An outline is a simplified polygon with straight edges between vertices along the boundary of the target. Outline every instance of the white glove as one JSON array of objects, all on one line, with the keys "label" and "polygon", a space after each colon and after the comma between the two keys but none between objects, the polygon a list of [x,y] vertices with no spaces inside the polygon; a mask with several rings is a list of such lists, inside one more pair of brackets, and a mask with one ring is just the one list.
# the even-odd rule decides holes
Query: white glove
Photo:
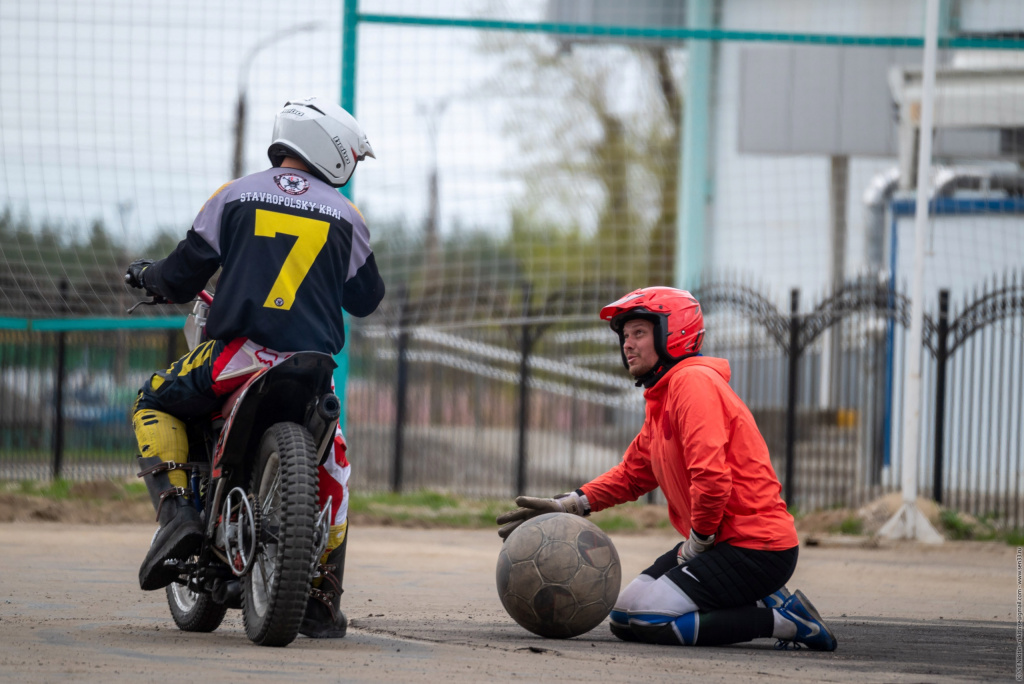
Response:
[{"label": "white glove", "polygon": [[515,498],[515,504],[520,508],[505,513],[497,517],[496,521],[498,525],[504,525],[497,532],[502,539],[506,539],[513,530],[528,519],[547,513],[567,513],[586,517],[590,512],[590,506],[585,496],[574,491],[558,495],[552,498],[542,498],[523,496]]},{"label": "white glove", "polygon": [[680,565],[684,564],[696,557],[697,555],[706,551],[714,546],[715,535],[713,534],[702,539],[691,527],[690,535],[680,547],[677,553],[677,563]]}]

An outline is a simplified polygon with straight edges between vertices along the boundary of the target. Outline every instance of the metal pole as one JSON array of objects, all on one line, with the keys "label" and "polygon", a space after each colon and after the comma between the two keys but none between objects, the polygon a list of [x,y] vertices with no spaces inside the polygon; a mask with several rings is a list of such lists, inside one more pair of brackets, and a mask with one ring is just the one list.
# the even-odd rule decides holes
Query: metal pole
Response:
[{"label": "metal pole", "polygon": [[[344,0],[342,22],[342,50],[341,65],[342,69],[341,80],[341,106],[354,116],[355,112],[356,81],[357,65],[357,51],[359,12],[359,0]],[[351,186],[351,182],[341,190],[347,197],[352,198],[346,191]]]},{"label": "metal pole", "polygon": [[[342,22],[341,87],[341,106],[354,116],[356,112],[355,103],[355,77],[357,70],[358,0],[344,0]],[[350,367],[348,346],[342,348],[334,358],[337,365],[333,375],[335,391],[341,402],[341,411],[339,421],[340,428],[344,431],[346,424],[347,407],[346,403],[347,383]],[[355,177],[339,190],[347,199],[352,200]],[[347,339],[349,334],[348,316],[343,312],[344,333]]]},{"label": "metal pole", "polygon": [[[57,349],[54,408],[53,445],[53,480],[61,479],[64,451],[64,391],[66,372],[66,332],[62,331],[57,332]],[[69,309],[67,299],[69,286],[67,280],[62,280],[59,286],[60,300],[60,310],[66,313]]]},{"label": "metal pole", "polygon": [[939,316],[937,330],[936,361],[935,432],[935,443],[933,477],[933,498],[937,503],[942,504],[943,492],[944,410],[946,389],[946,376],[948,353],[949,307],[949,299],[950,293],[948,289],[942,289],[939,295]]},{"label": "metal pole", "polygon": [[923,332],[923,286],[924,256],[928,226],[929,196],[929,175],[932,157],[932,146],[938,0],[928,0],[926,8],[926,34],[917,173],[914,264],[911,297],[911,323],[907,343],[907,360],[906,387],[904,397],[904,424],[902,449],[903,469],[902,484],[904,502],[914,504],[917,494],[917,459],[920,437],[921,393],[921,364]]},{"label": "metal pole", "polygon": [[[710,113],[712,61],[712,41],[704,39],[698,40],[691,39],[687,43],[688,58],[686,91],[682,125],[681,154],[677,192],[678,201],[676,246],[675,251],[675,286],[691,290],[699,286],[703,265],[708,262],[706,248],[710,241],[707,237],[706,209],[708,201],[709,186],[707,161],[711,121]],[[686,11],[688,27],[695,29],[711,29],[714,24],[714,3],[703,0],[688,0]]]},{"label": "metal pole", "polygon": [[177,352],[177,342],[180,331],[173,329],[169,329],[166,334],[166,340],[167,344],[166,351],[166,364],[168,368],[170,367],[178,360],[179,356]]},{"label": "metal pole", "polygon": [[263,49],[284,38],[298,33],[312,31],[322,28],[322,24],[314,21],[293,26],[276,33],[252,46],[243,59],[240,65],[238,75],[238,92],[235,116],[235,135],[232,165],[232,178],[236,179],[241,177],[244,171],[244,146],[246,126],[247,103],[247,92],[249,71],[255,58]]},{"label": "metal pole", "polygon": [[798,346],[800,327],[799,312],[799,289],[793,288],[791,292],[790,334],[788,352],[788,378],[786,424],[786,457],[784,495],[787,505],[793,506],[794,472],[794,463],[795,457],[798,366],[800,354]]},{"label": "metal pole", "polygon": [[523,294],[523,311],[524,321],[521,327],[521,343],[519,394],[519,433],[516,486],[516,493],[520,495],[526,493],[527,483],[527,438],[529,410],[529,360],[532,344],[531,325],[529,321],[531,288],[529,283],[525,283],[522,288]]},{"label": "metal pole", "polygon": [[236,179],[241,177],[243,173],[243,151],[245,135],[246,117],[246,93],[244,88],[240,88],[238,94],[235,117],[235,136],[232,169],[232,178]]},{"label": "metal pole", "polygon": [[392,491],[399,494],[402,490],[404,474],[404,432],[407,409],[408,379],[408,349],[409,343],[408,320],[408,292],[403,288],[399,294],[400,307],[399,330],[397,341],[396,411],[393,461],[392,468]]},{"label": "metal pole", "polygon": [[451,103],[451,99],[439,99],[429,105],[422,103],[416,109],[425,119],[431,153],[431,168],[428,179],[428,196],[429,200],[428,215],[424,230],[424,247],[426,255],[424,270],[427,275],[435,273],[437,268],[439,252],[440,200],[438,150],[437,138],[442,118]]},{"label": "metal pole", "polygon": [[[849,188],[849,157],[844,155],[835,155],[830,158],[830,212],[832,293],[836,293],[844,286],[847,233],[847,196]],[[841,372],[842,337],[841,324],[824,331],[821,336],[822,359],[818,401],[821,408],[838,408],[840,404],[839,391],[839,376]]]},{"label": "metal pole", "polygon": [[939,0],[926,0],[925,43],[920,110],[919,153],[917,164],[915,224],[914,263],[911,298],[911,321],[906,344],[907,357],[903,411],[902,468],[902,508],[880,529],[879,534],[884,537],[916,539],[932,543],[941,543],[943,538],[916,507],[918,467],[918,457],[921,429],[921,363],[923,334],[924,260],[929,207],[929,175],[932,159],[933,120]]}]

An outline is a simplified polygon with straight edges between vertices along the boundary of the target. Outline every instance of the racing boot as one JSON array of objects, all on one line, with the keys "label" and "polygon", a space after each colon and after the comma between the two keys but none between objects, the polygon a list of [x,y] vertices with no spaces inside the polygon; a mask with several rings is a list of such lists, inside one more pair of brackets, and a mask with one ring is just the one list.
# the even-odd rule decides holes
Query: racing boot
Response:
[{"label": "racing boot", "polygon": [[299,633],[312,638],[343,638],[347,630],[347,618],[340,609],[340,600],[343,589],[342,585],[348,536],[347,535],[341,545],[327,554],[326,562],[321,563],[318,567],[320,585],[311,589],[305,615],[299,629]]},{"label": "racing boot", "polygon": [[173,582],[180,574],[174,564],[166,565],[167,561],[184,560],[198,552],[202,544],[203,531],[199,512],[189,502],[185,488],[172,486],[167,471],[177,470],[178,463],[165,461],[156,456],[137,458],[140,468],[139,477],[144,477],[155,509],[160,526],[153,538],[148,552],[139,570],[139,582],[142,590],[153,590],[165,587]]}]

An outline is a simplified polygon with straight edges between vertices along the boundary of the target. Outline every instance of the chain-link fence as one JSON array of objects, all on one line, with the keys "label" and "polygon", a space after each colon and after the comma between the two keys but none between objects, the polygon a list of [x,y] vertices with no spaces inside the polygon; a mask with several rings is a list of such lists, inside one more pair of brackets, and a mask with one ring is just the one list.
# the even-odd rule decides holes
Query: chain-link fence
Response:
[{"label": "chain-link fence", "polygon": [[[783,0],[643,1],[620,3],[547,1],[313,0],[299,7],[257,0],[244,9],[219,1],[167,6],[126,0],[49,1],[0,4],[0,329],[4,335],[0,466],[22,478],[29,458],[51,473],[55,439],[63,444],[62,475],[105,452],[130,465],[128,406],[142,378],[167,362],[167,331],[178,327],[183,310],[123,312],[135,300],[119,278],[131,258],[163,256],[183,237],[200,206],[227,179],[263,168],[274,115],[286,100],[316,93],[354,110],[378,156],[361,163],[347,192],[365,215],[389,293],[379,313],[351,324],[346,427],[353,446],[354,484],[368,489],[433,487],[480,495],[562,491],[614,464],[642,421],[642,401],[622,371],[613,337],[595,321],[600,306],[639,286],[667,283],[708,294],[708,352],[731,360],[734,386],[754,410],[797,506],[853,504],[894,487],[904,459],[898,450],[906,349],[896,301],[863,300],[856,314],[839,295],[851,283],[882,282],[903,295],[912,269],[914,189],[925,182],[932,196],[922,304],[937,326],[939,291],[948,290],[956,312],[993,288],[987,284],[1024,264],[1020,197],[1024,189],[1024,6],[1013,0],[941,2],[932,174],[919,178],[924,2]],[[976,510],[1009,510],[1016,488],[988,499],[965,493],[1020,479],[1018,386],[982,379],[981,358],[994,378],[1017,375],[1021,333],[1010,313],[948,354],[946,406],[925,408],[919,458],[922,489]],[[759,297],[715,301],[711,288],[721,283]],[[925,363],[926,403],[940,380]],[[930,453],[940,440],[947,454],[943,473]]]}]

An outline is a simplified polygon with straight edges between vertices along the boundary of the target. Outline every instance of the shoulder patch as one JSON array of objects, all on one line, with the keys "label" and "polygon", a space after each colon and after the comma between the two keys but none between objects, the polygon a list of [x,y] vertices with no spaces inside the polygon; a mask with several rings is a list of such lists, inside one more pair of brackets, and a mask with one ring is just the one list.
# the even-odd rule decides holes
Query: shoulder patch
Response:
[{"label": "shoulder patch", "polygon": [[310,186],[309,181],[305,178],[294,173],[286,173],[274,176],[274,181],[279,188],[288,194],[293,195],[300,195],[306,192]]}]

